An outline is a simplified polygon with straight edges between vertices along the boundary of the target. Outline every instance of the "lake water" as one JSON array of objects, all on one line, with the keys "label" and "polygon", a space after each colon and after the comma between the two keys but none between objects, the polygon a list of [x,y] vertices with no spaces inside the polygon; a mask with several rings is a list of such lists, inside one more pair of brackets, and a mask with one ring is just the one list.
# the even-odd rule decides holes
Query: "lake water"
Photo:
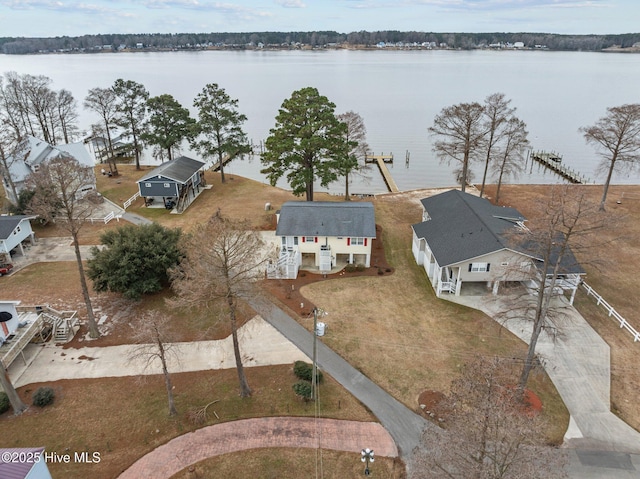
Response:
[{"label": "lake water", "polygon": [[[81,105],[90,88],[111,86],[116,78],[131,79],[144,84],[152,96],[168,93],[193,111],[192,100],[206,83],[217,83],[239,102],[239,109],[249,118],[244,128],[252,142],[257,143],[266,138],[282,103],[296,89],[312,85],[335,103],[338,114],[352,109],[363,117],[368,131],[367,140],[374,153],[393,153],[396,160],[390,171],[401,190],[454,185],[453,166],[441,165],[432,152],[432,140],[427,131],[442,108],[461,102],[482,101],[491,93],[501,92],[511,99],[519,117],[527,123],[532,148],[559,152],[563,157],[563,163],[600,182],[603,177],[595,175],[598,161],[594,148],[586,144],[578,129],[592,124],[605,115],[607,107],[639,102],[640,56],[631,54],[613,54],[582,52],[498,51],[203,51],[187,52],[15,56],[0,55],[0,71],[48,75],[54,82],[53,89],[69,89]],[[368,182],[356,180],[350,191],[357,193],[376,193],[387,191],[377,169],[372,168]],[[232,162],[226,171],[261,180],[259,158]],[[535,165],[513,183],[553,183],[561,180]],[[91,112],[80,110],[80,127],[85,129],[98,119]],[[640,175],[634,173],[615,176],[614,183],[639,183]],[[332,193],[344,191],[343,181],[330,186]],[[476,180],[481,180],[480,168],[476,166]],[[410,156],[409,164],[404,163],[407,151]],[[191,154],[185,146],[182,153]]]}]

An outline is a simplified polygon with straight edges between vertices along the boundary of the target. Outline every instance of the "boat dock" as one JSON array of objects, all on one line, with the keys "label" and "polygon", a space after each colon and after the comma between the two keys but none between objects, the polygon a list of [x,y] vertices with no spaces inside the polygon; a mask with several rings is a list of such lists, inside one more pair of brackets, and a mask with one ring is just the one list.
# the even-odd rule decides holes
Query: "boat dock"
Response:
[{"label": "boat dock", "polygon": [[[235,156],[236,155],[232,155],[226,154],[223,158],[222,162],[223,166],[224,166],[232,160]],[[220,161],[216,161],[218,162],[213,163],[210,168],[211,171],[215,172],[219,171],[220,167]]]},{"label": "boat dock", "polygon": [[400,191],[392,176],[386,164],[387,163],[393,163],[393,154],[387,155],[382,154],[380,155],[365,155],[365,163],[377,163],[378,167],[380,171],[384,181],[389,191],[393,193]]},{"label": "boat dock", "polygon": [[562,165],[562,156],[554,152],[536,151],[530,150],[528,155],[529,157],[553,172],[574,184],[588,184],[589,180],[578,172],[566,166]]}]

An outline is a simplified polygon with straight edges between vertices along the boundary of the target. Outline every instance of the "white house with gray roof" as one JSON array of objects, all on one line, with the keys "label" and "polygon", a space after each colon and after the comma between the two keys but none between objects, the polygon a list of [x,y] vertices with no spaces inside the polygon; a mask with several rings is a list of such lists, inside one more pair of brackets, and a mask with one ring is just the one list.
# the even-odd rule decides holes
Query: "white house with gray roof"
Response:
[{"label": "white house with gray roof", "polygon": [[280,249],[278,262],[268,268],[269,277],[274,277],[295,279],[302,264],[321,272],[327,272],[336,266],[350,264],[360,264],[370,268],[372,243],[376,236],[375,217],[373,204],[368,202],[286,202],[277,214],[276,238],[279,237]]},{"label": "white house with gray roof", "polygon": [[137,181],[140,195],[144,198],[147,205],[151,204],[157,200],[162,201],[166,208],[176,207],[178,212],[183,212],[196,196],[204,182],[201,171],[206,163],[184,156],[175,159],[162,164],[145,175]]},{"label": "white house with gray roof", "polygon": [[[542,262],[535,252],[536,248],[514,240],[514,232],[526,232],[525,219],[516,209],[492,205],[488,200],[456,190],[452,190],[421,200],[424,221],[412,226],[413,232],[412,252],[417,263],[423,266],[438,298],[443,293],[460,295],[465,284],[483,284],[497,295],[500,285],[512,282],[530,283],[535,276]],[[561,264],[562,270],[557,286],[571,291],[571,302],[584,271],[570,251],[564,253]]]},{"label": "white house with gray roof", "polygon": [[73,158],[83,167],[91,169],[90,180],[87,184],[81,185],[80,191],[87,193],[96,189],[95,175],[93,169],[95,162],[90,153],[82,142],[57,145],[53,145],[32,136],[27,136],[22,144],[11,157],[7,158],[8,171],[3,171],[3,184],[7,199],[14,204],[17,204],[17,197],[13,194],[7,174],[9,175],[15,187],[17,195],[25,188],[26,181],[31,174],[38,171],[42,165],[56,158]]}]

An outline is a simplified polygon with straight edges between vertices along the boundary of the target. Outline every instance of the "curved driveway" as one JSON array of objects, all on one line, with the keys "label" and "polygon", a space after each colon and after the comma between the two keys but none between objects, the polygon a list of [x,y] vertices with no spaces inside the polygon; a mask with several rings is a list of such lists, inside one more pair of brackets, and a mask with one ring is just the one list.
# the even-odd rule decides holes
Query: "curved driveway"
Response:
[{"label": "curved driveway", "polygon": [[318,448],[359,453],[365,445],[363,439],[369,444],[375,444],[376,455],[387,457],[397,457],[398,452],[393,440],[384,428],[378,423],[307,418],[293,417],[267,417],[228,422],[203,428],[180,436],[157,448],[141,458],[128,469],[120,475],[118,479],[162,479],[169,478],[193,464],[208,458],[243,450],[259,448]]}]

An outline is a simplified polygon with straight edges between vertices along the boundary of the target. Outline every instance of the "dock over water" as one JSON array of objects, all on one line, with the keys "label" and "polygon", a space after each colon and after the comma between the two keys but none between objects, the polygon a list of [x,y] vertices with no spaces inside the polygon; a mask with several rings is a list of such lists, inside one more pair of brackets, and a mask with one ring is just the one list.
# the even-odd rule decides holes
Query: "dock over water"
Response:
[{"label": "dock over water", "polygon": [[365,155],[365,163],[377,163],[379,169],[381,173],[387,187],[390,192],[399,192],[399,189],[392,176],[386,164],[387,163],[393,163],[393,154],[387,155],[382,154],[380,155]]},{"label": "dock over water", "polygon": [[562,156],[553,152],[537,151],[529,150],[529,158],[537,162],[570,182],[574,184],[588,184],[589,180],[578,172],[566,166],[562,165]]}]

